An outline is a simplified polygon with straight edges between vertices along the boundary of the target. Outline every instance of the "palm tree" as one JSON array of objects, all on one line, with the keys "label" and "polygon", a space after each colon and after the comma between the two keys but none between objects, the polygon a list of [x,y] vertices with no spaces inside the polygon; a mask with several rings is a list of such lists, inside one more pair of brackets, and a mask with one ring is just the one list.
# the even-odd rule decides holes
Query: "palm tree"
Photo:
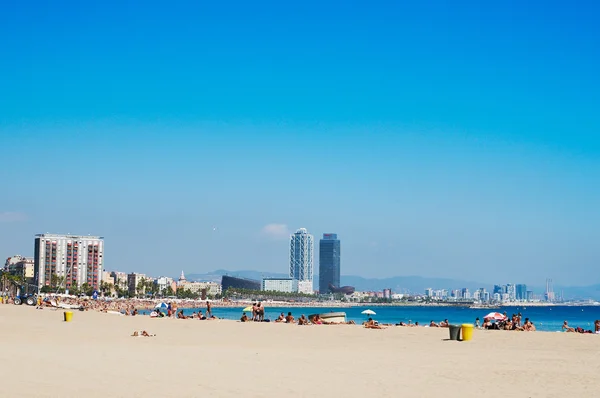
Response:
[{"label": "palm tree", "polygon": [[138,295],[141,294],[143,295],[145,292],[146,286],[146,282],[145,278],[141,278],[136,287],[136,292]]}]

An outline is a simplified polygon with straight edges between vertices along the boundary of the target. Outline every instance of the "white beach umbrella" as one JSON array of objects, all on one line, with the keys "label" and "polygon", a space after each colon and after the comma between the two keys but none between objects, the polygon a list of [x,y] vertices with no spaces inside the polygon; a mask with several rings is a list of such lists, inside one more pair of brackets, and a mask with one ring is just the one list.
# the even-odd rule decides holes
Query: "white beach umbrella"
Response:
[{"label": "white beach umbrella", "polygon": [[365,310],[360,314],[369,315],[375,315],[377,314],[373,311],[369,309]]}]

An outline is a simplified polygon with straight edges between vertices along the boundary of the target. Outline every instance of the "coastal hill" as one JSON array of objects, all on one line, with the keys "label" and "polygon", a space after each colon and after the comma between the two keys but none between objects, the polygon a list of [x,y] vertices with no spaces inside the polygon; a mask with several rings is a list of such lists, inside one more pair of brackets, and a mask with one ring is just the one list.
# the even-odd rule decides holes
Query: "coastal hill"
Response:
[{"label": "coastal hill", "polygon": [[[341,275],[341,285],[353,286],[359,291],[378,291],[389,287],[396,293],[413,293],[422,294],[427,288],[440,289],[452,289],[467,288],[472,292],[480,287],[492,291],[493,285],[484,283],[444,278],[431,278],[416,276],[399,276],[387,278],[368,278],[352,275]],[[204,280],[220,282],[222,276],[226,275],[257,280],[264,278],[284,278],[288,275],[281,273],[263,272],[252,270],[229,271],[229,270],[220,269],[208,273],[187,275],[188,280]],[[587,299],[600,300],[600,284],[586,286],[555,286],[554,291],[558,296],[562,290],[565,299]],[[528,286],[528,290],[532,290],[537,294],[541,294],[545,291],[543,286]],[[318,274],[314,278],[316,289],[318,282]]]}]

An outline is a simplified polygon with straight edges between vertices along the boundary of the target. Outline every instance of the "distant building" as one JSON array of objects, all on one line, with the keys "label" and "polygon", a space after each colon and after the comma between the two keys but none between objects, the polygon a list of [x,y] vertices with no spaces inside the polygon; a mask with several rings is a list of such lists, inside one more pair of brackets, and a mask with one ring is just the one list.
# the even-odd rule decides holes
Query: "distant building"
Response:
[{"label": "distant building", "polygon": [[391,299],[392,297],[392,289],[390,288],[383,290],[383,298],[387,299]]},{"label": "distant building", "polygon": [[426,289],[425,290],[425,296],[428,297],[433,297],[433,290],[432,288],[428,288]]},{"label": "distant building", "polygon": [[311,279],[310,281],[306,280],[299,280],[297,281],[298,289],[298,293],[309,294],[313,294],[314,292],[313,286],[313,282]]},{"label": "distant building", "polygon": [[289,277],[298,280],[299,292],[302,287],[302,292],[312,294],[313,290],[313,267],[314,255],[313,251],[314,243],[314,239],[305,228],[300,228],[295,233],[290,236],[290,258]]},{"label": "distant building", "polygon": [[178,288],[183,289],[190,290],[192,293],[199,294],[205,293],[204,294],[213,296],[220,295],[222,292],[221,288],[221,284],[214,282],[194,282],[180,281],[178,284]]},{"label": "distant building", "polygon": [[528,290],[526,294],[525,299],[528,301],[532,301],[533,299],[533,290]]},{"label": "distant building", "polygon": [[507,284],[505,287],[506,294],[508,294],[508,301],[515,301],[516,299],[516,288],[514,284]]},{"label": "distant building", "polygon": [[460,298],[466,299],[470,299],[471,297],[469,290],[470,289],[464,288],[461,291]]},{"label": "distant building", "polygon": [[30,280],[34,278],[34,271],[35,265],[34,258],[30,257],[25,257],[18,255],[10,257],[6,260],[4,270],[13,275],[18,275]]},{"label": "distant building", "polygon": [[553,283],[552,279],[546,279],[546,286],[545,297],[544,295],[545,300],[549,302],[553,302],[555,299],[555,295],[553,289]]},{"label": "distant building", "polygon": [[290,293],[294,292],[298,292],[298,281],[292,278],[264,278],[262,281],[262,291],[270,291]]},{"label": "distant building", "polygon": [[325,233],[319,243],[319,293],[324,294],[331,292],[331,286],[336,287],[340,287],[341,247],[340,241],[335,233]]},{"label": "distant building", "polygon": [[527,286],[524,284],[517,284],[515,288],[516,294],[515,292],[516,300],[523,300],[521,301],[527,300]]},{"label": "distant building", "polygon": [[51,286],[53,275],[64,279],[63,285],[67,290],[72,286],[81,287],[85,282],[94,289],[98,289],[102,278],[104,246],[104,238],[99,236],[83,236],[48,234],[39,234],[35,236],[34,247],[34,276],[37,280],[38,287]]},{"label": "distant building", "polygon": [[115,285],[123,289],[127,288],[128,286],[128,274],[124,272],[114,271],[110,273],[115,283]]},{"label": "distant building", "polygon": [[155,279],[154,282],[157,287],[158,291],[162,293],[169,287],[171,287],[174,282],[173,278],[171,278],[166,276],[162,276]]},{"label": "distant building", "polygon": [[136,273],[129,273],[128,276],[127,282],[128,286],[128,292],[130,296],[135,296],[135,295],[144,293],[144,291],[138,291],[138,285],[140,281],[148,279],[146,278],[148,277],[144,274]]},{"label": "distant building", "polygon": [[494,285],[493,294],[500,294],[506,293],[506,291],[505,286],[498,285]]},{"label": "distant building", "polygon": [[244,289],[249,290],[254,290],[258,291],[261,290],[261,282],[255,280],[224,275],[223,274],[221,283],[223,292],[227,291],[227,289],[232,288]]},{"label": "distant building", "polygon": [[102,281],[108,284],[112,285],[116,284],[115,283],[114,277],[113,277],[111,272],[105,271],[103,271],[102,274]]}]

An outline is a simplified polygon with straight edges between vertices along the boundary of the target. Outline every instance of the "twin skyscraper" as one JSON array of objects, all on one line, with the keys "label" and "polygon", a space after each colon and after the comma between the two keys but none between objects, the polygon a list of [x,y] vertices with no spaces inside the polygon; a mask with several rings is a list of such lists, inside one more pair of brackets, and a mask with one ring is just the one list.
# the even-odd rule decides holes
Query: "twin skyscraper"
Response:
[{"label": "twin skyscraper", "polygon": [[[307,293],[313,293],[314,257],[314,237],[304,228],[300,228],[295,233],[290,236],[290,265],[289,272],[290,278],[298,282],[298,292]],[[337,234],[325,233],[320,241],[319,248],[319,294],[326,294],[331,292],[340,286],[340,265],[341,253],[340,241],[337,237]]]}]

